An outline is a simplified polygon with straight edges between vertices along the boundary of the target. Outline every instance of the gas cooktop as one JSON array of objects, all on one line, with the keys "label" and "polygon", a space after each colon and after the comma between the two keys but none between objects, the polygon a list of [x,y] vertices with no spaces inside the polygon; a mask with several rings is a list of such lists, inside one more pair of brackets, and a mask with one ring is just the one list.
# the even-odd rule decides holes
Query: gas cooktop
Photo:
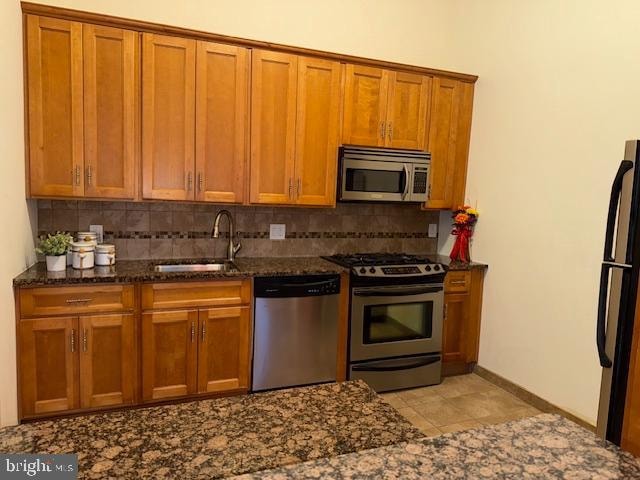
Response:
[{"label": "gas cooktop", "polygon": [[322,257],[328,260],[345,267],[349,267],[354,275],[361,277],[382,277],[419,276],[439,274],[446,272],[446,268],[444,265],[434,262],[425,256],[411,255],[399,253],[357,253],[353,254],[339,254]]}]

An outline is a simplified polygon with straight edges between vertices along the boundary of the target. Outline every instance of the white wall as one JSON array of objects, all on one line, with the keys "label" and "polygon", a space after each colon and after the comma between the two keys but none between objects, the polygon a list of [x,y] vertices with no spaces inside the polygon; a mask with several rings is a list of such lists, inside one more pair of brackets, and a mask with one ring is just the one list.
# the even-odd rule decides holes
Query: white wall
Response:
[{"label": "white wall", "polygon": [[[608,187],[626,138],[640,136],[636,112],[640,112],[640,45],[635,34],[639,9],[635,1],[604,2],[597,0],[533,0],[514,2],[510,0],[363,0],[311,2],[292,0],[252,1],[163,0],[40,0],[44,3],[200,29],[219,33],[479,74],[475,103],[467,196],[482,211],[472,252],[475,258],[490,264],[484,301],[480,364],[589,421],[595,421],[599,376],[593,340],[597,282]],[[5,98],[12,104],[0,114],[9,128],[11,152],[0,161],[7,162],[22,158],[21,112],[20,45],[16,3],[4,2],[9,15],[3,15],[6,56],[12,61]],[[0,353],[10,360],[13,350],[13,327],[6,322]],[[20,233],[27,229],[21,192],[13,192],[9,209],[19,205]],[[21,187],[19,168],[2,179],[12,191]],[[12,263],[1,271],[7,273],[25,261],[10,248]],[[2,363],[12,386],[14,366]],[[11,392],[2,396],[4,405],[9,405],[16,396]]]},{"label": "white wall", "polygon": [[0,82],[2,94],[0,98],[0,223],[4,231],[0,238],[0,426],[15,423],[17,419],[16,387],[15,316],[12,286],[12,278],[34,262],[32,227],[31,218],[35,229],[35,210],[32,205],[28,207],[25,200],[24,177],[23,81],[22,72],[22,25],[19,2],[0,2],[0,57],[3,67]]},{"label": "white wall", "polygon": [[640,138],[640,42],[637,37],[640,3],[630,0],[611,2],[576,0],[484,1],[450,0],[453,38],[447,67],[472,71],[480,76],[476,91],[467,190],[467,200],[478,206],[481,214],[473,247],[474,258],[489,264],[484,301],[479,364],[589,421],[595,423],[600,379],[594,340],[599,272],[610,183],[623,154],[625,139]]}]

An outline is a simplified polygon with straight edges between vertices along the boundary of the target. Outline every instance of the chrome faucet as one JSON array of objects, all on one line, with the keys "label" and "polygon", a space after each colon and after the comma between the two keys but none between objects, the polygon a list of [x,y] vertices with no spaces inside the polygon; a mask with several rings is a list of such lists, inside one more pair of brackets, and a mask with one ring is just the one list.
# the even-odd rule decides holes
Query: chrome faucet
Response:
[{"label": "chrome faucet", "polygon": [[234,244],[235,229],[234,225],[234,221],[231,213],[228,210],[224,209],[219,211],[216,215],[214,222],[213,229],[211,234],[212,238],[219,238],[219,226],[220,220],[222,216],[226,216],[228,220],[229,226],[229,241],[227,250],[227,261],[233,262],[235,258],[235,254],[242,248],[240,241]]}]

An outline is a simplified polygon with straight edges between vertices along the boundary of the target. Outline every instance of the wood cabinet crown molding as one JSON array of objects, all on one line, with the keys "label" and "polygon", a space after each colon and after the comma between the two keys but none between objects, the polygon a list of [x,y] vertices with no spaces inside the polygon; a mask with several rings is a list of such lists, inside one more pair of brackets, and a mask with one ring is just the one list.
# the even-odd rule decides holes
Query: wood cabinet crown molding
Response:
[{"label": "wood cabinet crown molding", "polygon": [[374,59],[286,45],[218,34],[192,29],[166,25],[152,22],[137,20],[78,10],[27,2],[20,2],[23,14],[39,15],[73,21],[90,23],[100,25],[121,28],[143,32],[177,36],[219,43],[229,44],[251,48],[266,49],[279,52],[328,59],[348,63],[396,70],[427,75],[432,75],[449,78],[471,83],[475,83],[478,77],[474,75]]}]

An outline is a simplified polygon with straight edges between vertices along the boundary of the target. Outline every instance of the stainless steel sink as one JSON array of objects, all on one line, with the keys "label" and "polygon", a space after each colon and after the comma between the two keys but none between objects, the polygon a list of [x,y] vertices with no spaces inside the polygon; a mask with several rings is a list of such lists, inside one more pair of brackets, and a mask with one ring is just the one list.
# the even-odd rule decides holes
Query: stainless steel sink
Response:
[{"label": "stainless steel sink", "polygon": [[231,262],[220,262],[222,263],[178,264],[157,265],[153,268],[157,272],[195,272],[220,271],[224,272],[229,271],[236,271],[237,267]]}]

